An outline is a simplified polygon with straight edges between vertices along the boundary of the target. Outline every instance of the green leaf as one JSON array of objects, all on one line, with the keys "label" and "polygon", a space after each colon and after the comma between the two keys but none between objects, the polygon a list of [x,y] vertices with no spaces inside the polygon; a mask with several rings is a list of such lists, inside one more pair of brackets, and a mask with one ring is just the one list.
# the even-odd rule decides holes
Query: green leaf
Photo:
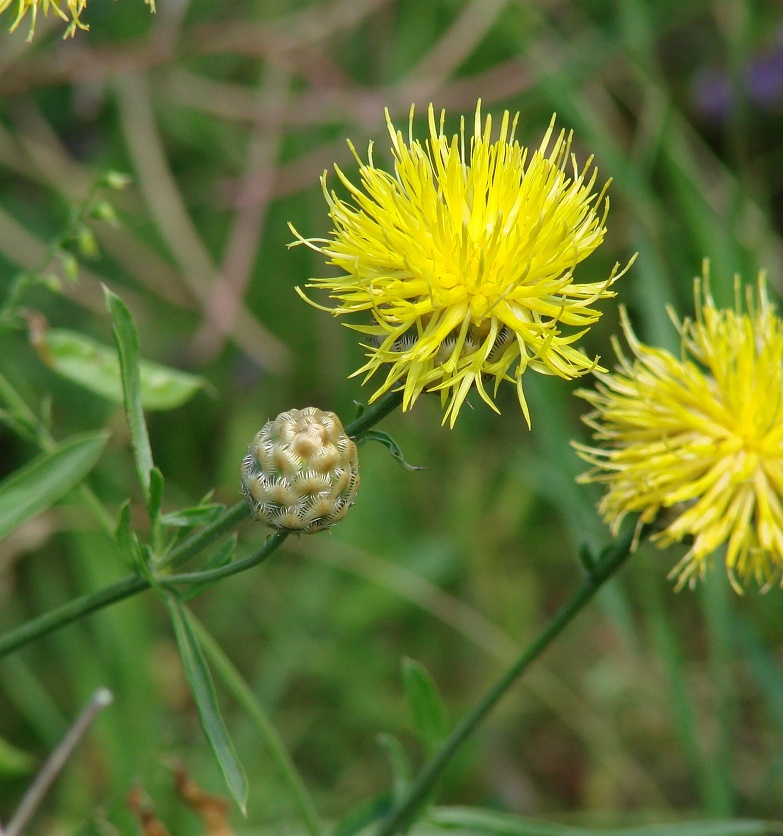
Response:
[{"label": "green leaf", "polygon": [[448,730],[445,712],[439,692],[433,680],[422,664],[410,659],[404,659],[402,667],[403,678],[408,705],[411,713],[414,730],[427,755],[431,755],[446,735]]},{"label": "green leaf", "polygon": [[[231,537],[218,547],[215,551],[204,563],[200,568],[201,571],[213,569],[226,565],[232,562],[235,556],[235,552],[237,543],[237,535],[235,531]],[[208,581],[201,583],[195,583],[179,594],[183,601],[188,601],[198,596],[207,588],[213,585],[216,581]]]},{"label": "green leaf", "polygon": [[386,446],[389,452],[398,464],[404,469],[408,471],[416,471],[425,469],[424,467],[411,465],[405,460],[400,447],[397,443],[387,432],[371,429],[364,433],[361,440],[371,440],[376,441]]},{"label": "green leaf", "polygon": [[29,519],[46,510],[82,481],[98,460],[109,436],[108,432],[102,430],[71,437],[52,449],[36,456],[33,460],[0,483],[0,540]]},{"label": "green leaf", "polygon": [[619,836],[774,836],[774,834],[783,834],[783,823],[758,820],[740,819],[732,820],[706,820],[622,828],[610,832]]},{"label": "green leaf", "polygon": [[15,747],[2,738],[0,738],[0,775],[21,775],[29,772],[33,769],[35,762],[35,758],[31,755]]},{"label": "green leaf", "polygon": [[119,356],[124,403],[138,475],[148,503],[150,495],[150,472],[154,466],[141,400],[138,338],[136,328],[129,310],[122,300],[104,285],[104,294],[113,324],[115,340]]},{"label": "green leaf", "polygon": [[409,788],[411,781],[411,769],[404,748],[397,738],[389,734],[378,735],[378,743],[387,750],[392,770],[393,781],[392,788],[392,796],[395,804],[399,803]]},{"label": "green leaf", "polygon": [[157,525],[160,515],[160,511],[162,503],[164,486],[164,478],[162,473],[159,468],[155,467],[150,472],[150,493],[148,505],[148,513],[153,526]]},{"label": "green leaf", "polygon": [[130,500],[126,500],[121,506],[115,532],[115,539],[121,555],[127,567],[134,570],[138,559],[138,541],[131,527],[131,515]]},{"label": "green leaf", "polygon": [[[40,342],[36,347],[43,361],[56,373],[111,402],[123,404],[123,389],[117,352],[112,348],[82,334],[64,329],[48,329],[43,332]],[[141,406],[148,411],[164,411],[179,407],[195,395],[199,390],[207,388],[207,382],[204,378],[146,360],[139,360]]]},{"label": "green leaf", "polygon": [[382,793],[360,803],[349,811],[347,815],[337,824],[331,832],[331,836],[355,836],[355,834],[366,833],[371,825],[379,821],[389,813],[392,808],[393,801],[390,794]]},{"label": "green leaf", "polygon": [[633,827],[609,828],[583,828],[532,819],[480,808],[456,807],[437,807],[430,810],[426,819],[428,823],[450,830],[459,830],[472,834],[492,834],[496,836],[772,836],[783,832],[783,824],[748,819],[730,820],[689,821]]},{"label": "green leaf", "polygon": [[[426,817],[426,822],[445,829],[467,832],[475,835],[482,834],[495,834],[499,836],[592,836],[596,831],[547,822],[479,808],[457,807],[435,807],[430,809]],[[608,829],[602,833],[608,834]]]},{"label": "green leaf", "polygon": [[184,668],[195,702],[204,732],[221,769],[229,791],[244,814],[246,810],[248,787],[244,770],[237,756],[234,746],[219,710],[211,676],[202,651],[189,619],[187,610],[175,594],[167,594],[167,602]]},{"label": "green leaf", "polygon": [[225,509],[225,506],[221,504],[210,504],[180,510],[161,515],[160,521],[163,526],[189,528],[203,525],[207,525],[215,521],[222,513]]}]

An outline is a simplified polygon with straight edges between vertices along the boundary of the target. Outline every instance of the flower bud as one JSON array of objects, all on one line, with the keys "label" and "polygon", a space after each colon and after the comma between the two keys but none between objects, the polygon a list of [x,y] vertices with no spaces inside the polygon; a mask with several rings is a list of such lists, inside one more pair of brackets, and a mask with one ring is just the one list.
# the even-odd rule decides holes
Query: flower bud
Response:
[{"label": "flower bud", "polygon": [[358,455],[356,444],[346,435],[339,419],[334,413],[310,407],[284,412],[264,426],[256,435],[241,466],[241,480],[243,493],[256,519],[274,528],[290,531],[309,533],[326,529],[342,518],[352,504],[359,486]]}]

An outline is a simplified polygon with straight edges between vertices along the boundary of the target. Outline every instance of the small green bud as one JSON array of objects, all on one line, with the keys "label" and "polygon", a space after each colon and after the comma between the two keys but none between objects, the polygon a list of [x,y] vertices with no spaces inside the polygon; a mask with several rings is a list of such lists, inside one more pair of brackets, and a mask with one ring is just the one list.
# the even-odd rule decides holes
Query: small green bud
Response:
[{"label": "small green bud", "polygon": [[62,293],[62,282],[59,276],[52,273],[45,273],[41,275],[40,280],[44,287],[51,292],[56,293]]},{"label": "small green bud", "polygon": [[92,209],[91,216],[106,222],[114,227],[119,227],[119,222],[114,208],[108,201],[102,200],[96,203]]},{"label": "small green bud", "polygon": [[324,530],[342,519],[353,502],[359,486],[358,453],[356,446],[346,434],[339,419],[334,413],[309,407],[282,413],[273,421],[268,421],[255,437],[241,466],[241,480],[243,493],[256,519],[274,528],[304,533]]},{"label": "small green bud", "polygon": [[84,258],[93,259],[99,255],[99,247],[92,231],[86,225],[80,225],[76,232],[76,240],[79,251]]},{"label": "small green bud", "polygon": [[65,250],[59,250],[57,254],[62,266],[66,278],[72,282],[76,282],[78,278],[79,266],[77,259],[69,252]]},{"label": "small green bud", "polygon": [[102,178],[103,185],[116,190],[120,190],[125,188],[131,183],[131,177],[127,174],[114,170],[110,170],[103,173]]}]

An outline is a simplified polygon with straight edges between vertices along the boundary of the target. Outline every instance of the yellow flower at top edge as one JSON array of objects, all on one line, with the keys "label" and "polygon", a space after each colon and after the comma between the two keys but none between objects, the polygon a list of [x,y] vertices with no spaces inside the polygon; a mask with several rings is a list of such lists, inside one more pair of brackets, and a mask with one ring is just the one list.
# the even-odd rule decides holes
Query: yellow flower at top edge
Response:
[{"label": "yellow flower at top edge", "polygon": [[482,118],[478,102],[472,136],[466,137],[464,118],[458,135],[444,135],[445,112],[437,122],[432,105],[428,109],[429,136],[423,142],[413,139],[414,111],[411,107],[407,142],[386,114],[394,161],[393,175],[375,166],[371,143],[366,164],[350,146],[359,165],[360,185],[356,185],[336,166],[336,174],[350,195],[348,202],[327,189],[326,172],[321,181],[334,227],[331,239],[298,239],[321,253],[343,273],[335,278],[313,278],[307,287],[328,290],[335,307],[317,306],[336,314],[364,314],[365,322],[348,325],[367,336],[367,362],[353,374],[386,374],[370,401],[391,389],[403,390],[403,409],[409,409],[422,392],[438,392],[451,426],[472,387],[497,412],[493,399],[502,380],[514,382],[528,426],[531,421],[521,382],[526,368],[570,379],[597,368],[597,360],[586,357],[574,344],[601,315],[592,305],[614,295],[611,286],[622,273],[617,267],[604,280],[585,284],[574,281],[574,268],[600,245],[604,238],[608,183],[596,191],[597,173],[589,159],[580,170],[571,149],[571,133],[555,132],[553,119],[539,147],[531,152],[514,139],[518,118],[503,114],[496,139],[492,140],[492,117]]},{"label": "yellow flower at top edge", "polygon": [[735,589],[751,577],[764,586],[776,582],[783,573],[783,323],[768,300],[764,275],[759,276],[756,295],[747,287],[744,313],[737,279],[735,309],[717,309],[710,294],[705,266],[704,284],[696,280],[696,319],[679,322],[670,310],[682,338],[682,357],[639,343],[623,310],[621,323],[633,356],[627,358],[615,341],[619,364],[615,373],[598,375],[597,391],[578,391],[595,409],[583,419],[593,428],[598,446],[575,445],[583,458],[594,466],[581,480],[603,482],[607,489],[598,509],[616,532],[627,513],[639,513],[640,524],[655,522],[659,530],[650,539],[661,547],[684,541],[691,547],[673,572],[680,586],[704,577],[714,552],[725,545],[727,569]]},{"label": "yellow flower at top edge", "polygon": [[[16,2],[16,17],[9,30],[13,33],[29,12],[32,20],[28,37],[28,42],[33,39],[39,8],[42,8],[44,16],[48,16],[50,9],[69,24],[63,36],[63,38],[73,37],[77,28],[88,31],[89,27],[79,19],[87,4],[87,0],[0,0],[0,14],[4,12]],[[146,4],[150,6],[151,11],[155,12],[155,0],[145,0]]]}]

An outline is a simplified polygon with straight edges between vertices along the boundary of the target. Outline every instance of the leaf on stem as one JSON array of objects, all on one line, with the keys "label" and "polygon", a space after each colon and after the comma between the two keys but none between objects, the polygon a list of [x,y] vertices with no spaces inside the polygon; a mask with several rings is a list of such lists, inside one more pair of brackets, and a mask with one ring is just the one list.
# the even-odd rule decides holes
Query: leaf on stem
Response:
[{"label": "leaf on stem", "polygon": [[[44,363],[61,376],[111,402],[119,404],[123,403],[123,386],[117,352],[110,347],[79,333],[64,329],[46,328],[40,336],[40,341],[35,346]],[[138,364],[140,380],[139,393],[143,409],[149,411],[164,411],[179,407],[195,395],[199,390],[207,388],[207,381],[202,377],[177,370],[155,362],[139,359]]]},{"label": "leaf on stem", "polygon": [[[224,566],[229,564],[234,560],[237,542],[237,535],[236,532],[218,547],[215,551],[204,563],[201,568],[201,571],[206,571]],[[182,600],[188,601],[202,594],[206,589],[214,584],[214,582],[207,581],[203,583],[194,583],[185,590],[180,593]]]},{"label": "leaf on stem", "polygon": [[74,436],[38,456],[0,483],[0,540],[29,519],[46,510],[82,481],[98,460],[109,436],[108,432],[102,430]]},{"label": "leaf on stem", "polygon": [[407,791],[411,782],[411,769],[403,746],[397,738],[389,734],[378,735],[378,743],[387,751],[392,771],[393,782],[392,787],[392,796],[394,803],[398,803]]},{"label": "leaf on stem", "polygon": [[164,478],[162,473],[159,468],[153,467],[150,473],[150,491],[148,505],[148,511],[151,522],[154,528],[156,526],[160,517],[160,512],[162,504],[164,488]]},{"label": "leaf on stem", "polygon": [[424,748],[426,755],[431,756],[448,732],[446,715],[440,694],[434,681],[422,664],[409,658],[403,661],[402,670],[405,691],[415,733]]},{"label": "leaf on stem", "polygon": [[219,518],[225,509],[223,504],[210,503],[205,505],[196,506],[171,512],[161,515],[160,521],[163,526],[191,529],[196,527],[210,524]]},{"label": "leaf on stem", "polygon": [[115,340],[118,352],[123,393],[123,401],[139,478],[147,503],[150,496],[150,472],[154,466],[148,434],[143,413],[139,364],[139,348],[137,331],[130,312],[124,302],[104,285],[104,295],[112,321]]},{"label": "leaf on stem", "polygon": [[115,532],[115,540],[125,564],[127,567],[135,572],[137,566],[140,561],[138,538],[131,528],[131,519],[130,500],[126,500],[121,507]]},{"label": "leaf on stem", "polygon": [[424,467],[411,465],[406,461],[398,444],[387,432],[371,429],[365,432],[362,437],[362,441],[367,440],[371,440],[376,441],[384,445],[397,463],[404,469],[408,471],[416,471],[425,469]]},{"label": "leaf on stem", "polygon": [[190,623],[188,613],[181,600],[174,594],[168,593],[167,602],[184,668],[196,705],[204,732],[222,771],[228,790],[244,814],[246,810],[248,788],[246,776],[220,712],[211,676],[199,642]]}]

